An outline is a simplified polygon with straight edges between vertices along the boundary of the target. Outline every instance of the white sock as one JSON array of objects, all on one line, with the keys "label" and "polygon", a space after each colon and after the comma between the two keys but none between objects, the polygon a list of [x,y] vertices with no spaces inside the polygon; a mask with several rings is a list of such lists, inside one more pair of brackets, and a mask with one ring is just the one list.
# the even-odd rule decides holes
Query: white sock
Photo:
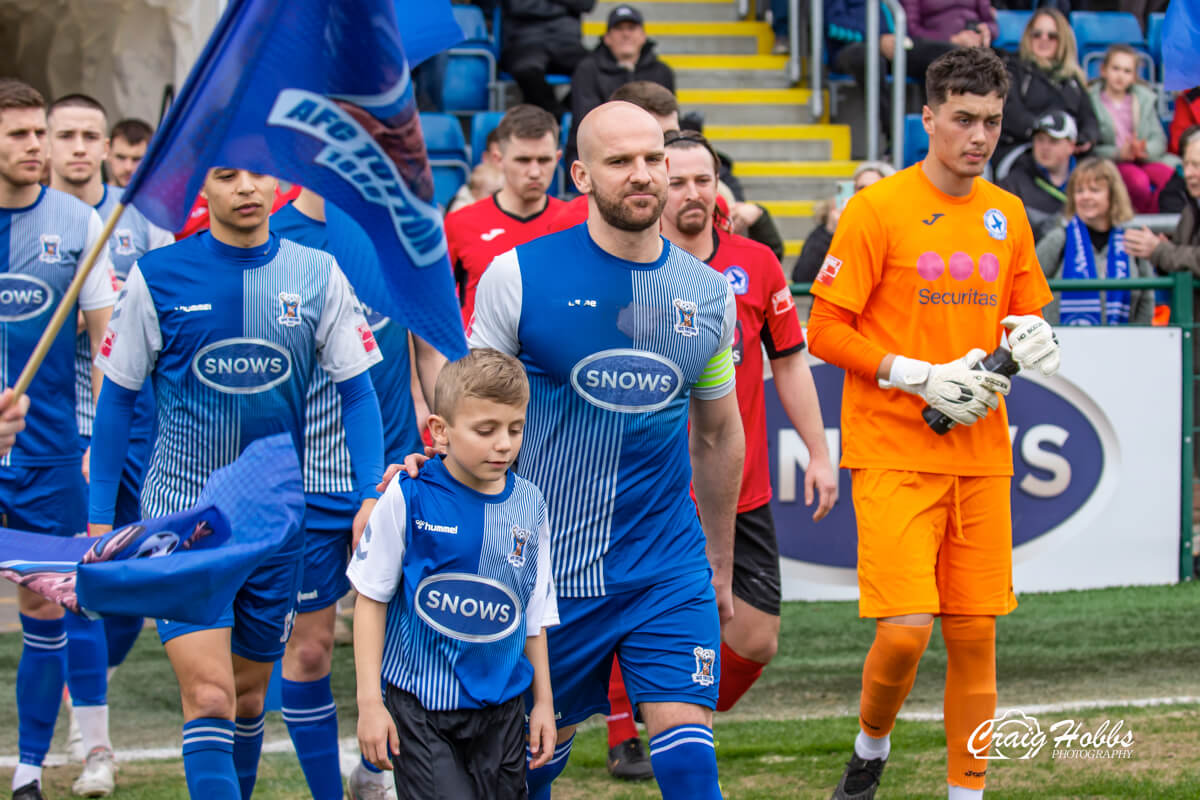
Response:
[{"label": "white sock", "polygon": [[886,759],[890,753],[890,734],[877,738],[868,736],[860,730],[855,741],[855,751],[858,756],[866,760],[872,760],[882,758]]},{"label": "white sock", "polygon": [[981,789],[972,789],[952,784],[948,784],[948,800],[982,800],[985,792]]},{"label": "white sock", "polygon": [[103,704],[98,706],[74,706],[74,712],[80,728],[85,756],[94,748],[101,746],[111,748],[108,723],[108,706]]},{"label": "white sock", "polygon": [[375,772],[363,768],[358,771],[358,780],[363,783],[381,786],[385,786],[389,785],[391,778],[391,773],[387,771]]},{"label": "white sock", "polygon": [[13,774],[12,783],[12,790],[14,791],[26,785],[31,782],[36,781],[40,784],[42,777],[42,767],[30,765],[19,762]]}]

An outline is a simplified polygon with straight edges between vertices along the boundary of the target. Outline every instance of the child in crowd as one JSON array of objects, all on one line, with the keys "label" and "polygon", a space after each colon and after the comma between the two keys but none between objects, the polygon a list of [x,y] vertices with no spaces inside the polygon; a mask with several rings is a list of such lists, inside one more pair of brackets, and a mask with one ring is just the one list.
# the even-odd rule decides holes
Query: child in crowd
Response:
[{"label": "child in crowd", "polygon": [[1158,194],[1170,179],[1179,162],[1176,157],[1166,152],[1166,137],[1157,113],[1157,101],[1154,90],[1137,81],[1138,53],[1129,46],[1117,43],[1109,48],[1102,64],[1100,77],[1089,90],[1099,126],[1100,135],[1094,154],[1115,161],[1136,213],[1158,213]]},{"label": "child in crowd", "polygon": [[372,514],[347,571],[358,594],[354,623],[360,742],[365,756],[382,769],[392,769],[399,799],[526,798],[525,693],[533,688],[528,730],[530,768],[542,766],[555,751],[556,730],[544,627],[558,623],[557,602],[550,570],[550,537],[546,504],[538,488],[510,471],[520,448],[530,388],[519,360],[486,348],[445,366],[437,381],[429,431],[446,455],[426,462],[415,480],[402,473],[393,479]]}]

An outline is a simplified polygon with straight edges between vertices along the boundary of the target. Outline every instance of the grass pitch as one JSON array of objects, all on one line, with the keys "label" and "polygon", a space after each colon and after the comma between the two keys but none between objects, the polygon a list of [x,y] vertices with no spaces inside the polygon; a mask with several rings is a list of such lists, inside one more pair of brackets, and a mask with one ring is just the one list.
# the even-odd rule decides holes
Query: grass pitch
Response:
[{"label": "grass pitch", "polygon": [[[1122,720],[1135,737],[1128,759],[1065,759],[1054,757],[1051,743],[1034,759],[991,762],[988,796],[1002,798],[1200,798],[1200,703],[1186,702],[1148,708],[1123,705],[1141,698],[1200,696],[1195,677],[1200,651],[1195,629],[1200,619],[1200,584],[1027,595],[1016,612],[998,622],[999,705],[1029,709],[1043,727],[1072,718],[1094,732],[1102,722]],[[715,731],[724,793],[727,798],[827,798],[839,776],[857,730],[855,716],[861,664],[872,637],[872,625],[857,619],[855,605],[850,603],[785,603],[780,654],[734,712],[718,716]],[[178,746],[180,738],[177,688],[153,631],[148,629],[110,687],[113,735],[118,748]],[[893,736],[893,752],[880,794],[881,799],[945,797],[944,739],[940,722],[901,719]],[[616,784],[605,773],[606,739],[602,724],[594,723],[580,731],[568,769],[554,787],[557,800],[657,798],[655,785]],[[123,763],[118,796],[135,800],[186,798],[181,761]],[[946,654],[936,631],[904,712],[919,715],[940,713]],[[255,798],[306,798],[308,794],[295,757],[290,755],[265,755]],[[16,716],[12,684],[20,645],[19,634],[0,636],[0,673],[7,685],[0,692],[0,711],[13,723],[0,729],[0,755],[16,753]],[[334,687],[341,707],[342,735],[354,735],[354,689],[350,647],[335,652]],[[67,798],[77,766],[47,769],[47,798]],[[1098,700],[1102,705],[1081,711],[1041,710],[1035,706]],[[267,741],[286,739],[286,731],[277,713],[268,716]],[[52,752],[63,750],[64,721]],[[12,771],[0,769],[0,779],[7,780]]]}]

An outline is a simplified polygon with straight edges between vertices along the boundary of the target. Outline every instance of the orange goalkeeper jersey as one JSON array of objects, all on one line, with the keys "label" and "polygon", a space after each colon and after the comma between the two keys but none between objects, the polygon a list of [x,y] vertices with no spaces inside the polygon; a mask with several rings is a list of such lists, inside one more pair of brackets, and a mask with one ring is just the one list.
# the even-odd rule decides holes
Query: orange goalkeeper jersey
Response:
[{"label": "orange goalkeeper jersey", "polygon": [[[1020,199],[983,179],[976,179],[969,196],[948,196],[932,185],[918,164],[870,186],[853,197],[841,217],[825,261],[814,284],[813,294],[856,315],[853,325],[866,338],[889,352],[938,364],[959,358],[973,347],[991,351],[1000,343],[1005,315],[1036,313],[1053,298],[1035,255],[1033,236]],[[897,469],[960,475],[1012,475],[1012,459],[1005,404],[973,426],[957,426],[944,436],[935,435],[922,420],[923,400],[897,389],[881,390],[875,380],[846,371],[842,410],[843,466]]]}]

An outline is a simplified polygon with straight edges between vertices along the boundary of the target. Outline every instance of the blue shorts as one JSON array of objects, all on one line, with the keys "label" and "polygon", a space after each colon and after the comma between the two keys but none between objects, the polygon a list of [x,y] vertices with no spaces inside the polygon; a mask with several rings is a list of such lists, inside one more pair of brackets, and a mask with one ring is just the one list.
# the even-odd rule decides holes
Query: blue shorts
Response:
[{"label": "blue shorts", "polygon": [[[303,574],[298,601],[298,613],[315,612],[331,606],[349,590],[350,583],[346,573],[349,561],[353,519],[358,505],[355,501],[352,506],[334,511],[334,505],[329,503],[307,504],[305,520],[306,531]],[[336,498],[341,495],[326,495],[321,499]]]},{"label": "blue shorts", "polygon": [[59,536],[74,536],[86,532],[87,520],[87,490],[80,461],[66,464],[32,467],[0,467],[0,525],[20,531]]},{"label": "blue shorts", "polygon": [[183,634],[205,630],[231,628],[231,650],[233,654],[258,662],[274,662],[283,656],[296,614],[296,600],[302,572],[302,552],[293,552],[274,556],[255,570],[217,621],[210,625],[204,626],[158,619],[157,630],[163,644]]},{"label": "blue shorts", "polygon": [[[559,727],[578,724],[594,714],[609,712],[608,689],[614,651],[618,658],[627,691],[632,702],[684,702],[715,709],[719,686],[720,621],[709,571],[702,570],[671,578],[644,588],[600,597],[557,599],[561,624],[547,630],[551,678]],[[526,694],[527,706],[532,703],[532,695]]]}]

